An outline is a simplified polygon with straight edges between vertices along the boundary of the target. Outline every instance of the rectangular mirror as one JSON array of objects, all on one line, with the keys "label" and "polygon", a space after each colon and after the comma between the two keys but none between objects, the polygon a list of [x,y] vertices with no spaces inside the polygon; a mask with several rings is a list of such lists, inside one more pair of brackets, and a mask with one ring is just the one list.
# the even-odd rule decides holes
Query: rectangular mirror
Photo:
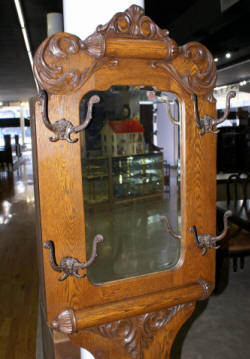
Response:
[{"label": "rectangular mirror", "polygon": [[[96,104],[93,111],[93,119],[81,137],[82,172],[86,231],[87,258],[91,255],[93,237],[98,233],[103,234],[104,242],[98,248],[98,256],[93,265],[88,268],[87,272],[89,280],[95,284],[101,284],[107,282],[172,269],[176,264],[180,255],[181,211],[180,202],[180,149],[179,144],[180,132],[180,108],[179,103],[175,95],[167,92],[160,92],[151,87],[135,86],[114,86],[106,91],[92,91],[85,95],[80,104],[81,119],[85,118],[89,99],[92,95],[97,94],[100,98],[100,103]],[[173,232],[168,227],[168,223],[172,226]]]}]

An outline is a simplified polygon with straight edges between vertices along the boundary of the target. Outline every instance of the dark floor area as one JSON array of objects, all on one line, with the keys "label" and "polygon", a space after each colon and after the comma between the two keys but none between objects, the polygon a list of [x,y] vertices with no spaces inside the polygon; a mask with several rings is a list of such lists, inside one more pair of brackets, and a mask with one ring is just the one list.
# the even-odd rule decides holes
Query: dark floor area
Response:
[{"label": "dark floor area", "polygon": [[197,303],[197,305],[195,313],[182,329],[176,339],[172,352],[172,359],[245,359],[250,358],[250,257],[247,257],[244,270],[240,270],[233,272],[231,258],[230,262],[226,259],[223,264],[222,273],[220,280],[217,284],[217,291],[206,301]]}]

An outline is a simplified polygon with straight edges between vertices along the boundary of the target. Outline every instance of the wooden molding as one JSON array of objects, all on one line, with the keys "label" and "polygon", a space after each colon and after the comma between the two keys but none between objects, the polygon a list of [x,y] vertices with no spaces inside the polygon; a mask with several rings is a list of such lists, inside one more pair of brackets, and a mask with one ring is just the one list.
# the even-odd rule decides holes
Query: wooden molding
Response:
[{"label": "wooden molding", "polygon": [[160,311],[148,313],[135,317],[129,318],[106,324],[96,327],[88,329],[90,331],[111,339],[118,339],[125,348],[128,353],[134,359],[143,359],[143,353],[144,349],[147,349],[150,343],[153,339],[156,331],[162,328],[170,322],[175,315],[186,306],[192,306],[193,304],[180,304]]},{"label": "wooden molding", "polygon": [[202,300],[206,299],[211,293],[213,289],[213,284],[203,279],[201,279],[196,283],[194,283],[181,288],[174,288],[170,290],[157,292],[148,296],[136,297],[136,305],[133,298],[96,307],[81,309],[74,311],[71,309],[66,310],[59,314],[57,318],[51,322],[51,327],[63,333],[70,334],[75,333],[83,329],[100,325],[105,325],[105,323],[115,321],[120,318],[127,318],[145,313],[145,308],[150,308],[150,311],[155,311],[165,307],[175,308],[176,301],[176,297],[180,298],[181,303],[188,303],[197,299]]},{"label": "wooden molding", "polygon": [[172,345],[178,330],[191,315],[195,307],[194,303],[186,303],[166,308],[159,311],[148,313],[138,316],[120,320],[84,330],[76,334],[70,336],[71,340],[74,344],[81,345],[91,352],[97,359],[112,359],[118,357],[122,359],[153,359],[151,358],[164,359],[169,358]]},{"label": "wooden molding", "polygon": [[211,92],[216,82],[216,69],[212,55],[201,43],[191,42],[179,48],[174,40],[169,37],[169,31],[160,29],[150,18],[144,15],[143,9],[134,4],[124,12],[117,13],[107,24],[98,26],[95,32],[83,41],[73,35],[66,33],[56,33],[44,41],[37,50],[34,60],[34,72],[39,85],[50,93],[59,94],[67,94],[76,91],[97,71],[103,66],[118,66],[120,58],[136,58],[141,60],[150,59],[148,63],[155,71],[162,70],[175,79],[188,94],[206,95],[208,99],[212,99]]}]

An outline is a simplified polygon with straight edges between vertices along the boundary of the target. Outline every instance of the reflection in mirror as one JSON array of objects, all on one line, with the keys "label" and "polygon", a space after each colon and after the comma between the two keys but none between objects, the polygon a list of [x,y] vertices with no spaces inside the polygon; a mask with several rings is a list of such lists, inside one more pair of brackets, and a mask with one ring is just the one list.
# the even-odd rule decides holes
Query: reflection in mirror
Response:
[{"label": "reflection in mirror", "polygon": [[107,91],[93,91],[85,95],[80,106],[81,119],[85,118],[87,110],[88,99],[94,94],[98,94],[101,100],[94,108],[92,121],[85,131],[81,136],[82,166],[86,232],[87,257],[90,255],[93,237],[100,232],[104,237],[104,241],[98,249],[98,256],[92,266],[88,268],[88,278],[92,283],[99,284],[110,281],[162,271],[172,268],[178,261],[180,253],[180,237],[171,232],[168,228],[166,216],[175,233],[180,234],[181,228],[180,189],[179,132],[180,108],[177,98],[171,93],[157,91],[152,88],[140,86],[114,86]]}]

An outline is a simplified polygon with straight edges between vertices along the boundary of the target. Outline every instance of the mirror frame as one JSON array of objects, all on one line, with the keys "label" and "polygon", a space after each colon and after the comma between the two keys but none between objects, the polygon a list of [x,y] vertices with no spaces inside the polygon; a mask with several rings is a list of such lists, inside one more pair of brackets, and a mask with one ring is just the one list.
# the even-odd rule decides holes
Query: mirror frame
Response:
[{"label": "mirror frame", "polygon": [[[50,267],[48,251],[43,246],[46,241],[54,241],[57,261],[61,258],[69,255],[86,262],[85,233],[80,142],[70,143],[64,141],[50,142],[51,131],[44,127],[41,102],[38,98],[35,105],[35,121],[32,121],[36,137],[34,144],[37,167],[37,184],[39,191],[37,198],[41,228],[41,235],[38,243],[41,253],[43,247],[41,278],[44,277],[48,321],[52,327],[69,334],[85,328],[183,303],[192,303],[198,300],[207,298],[213,290],[215,277],[215,251],[208,251],[204,257],[196,244],[189,227],[196,225],[201,233],[216,233],[216,137],[210,134],[201,137],[195,125],[192,96],[194,94],[198,96],[200,114],[216,115],[215,102],[212,93],[216,80],[216,70],[212,55],[204,46],[196,42],[192,42],[180,47],[168,35],[168,30],[162,30],[137,6],[132,6],[123,13],[118,13],[106,25],[98,26],[96,32],[83,41],[73,35],[66,33],[57,33],[46,39],[37,50],[34,61],[34,72],[39,85],[48,92],[48,115],[52,124],[61,119],[69,121],[75,126],[79,126],[80,112],[80,103],[85,94],[94,90],[105,91],[113,85],[128,85],[155,86],[161,91],[168,91],[174,93],[180,101],[181,117],[180,150],[181,156],[181,204],[182,226],[181,254],[177,265],[170,270],[106,283],[102,285],[93,285],[86,277],[82,279],[71,277],[62,282],[58,282],[58,274]],[[73,134],[71,138],[79,138],[80,134]]]}]

